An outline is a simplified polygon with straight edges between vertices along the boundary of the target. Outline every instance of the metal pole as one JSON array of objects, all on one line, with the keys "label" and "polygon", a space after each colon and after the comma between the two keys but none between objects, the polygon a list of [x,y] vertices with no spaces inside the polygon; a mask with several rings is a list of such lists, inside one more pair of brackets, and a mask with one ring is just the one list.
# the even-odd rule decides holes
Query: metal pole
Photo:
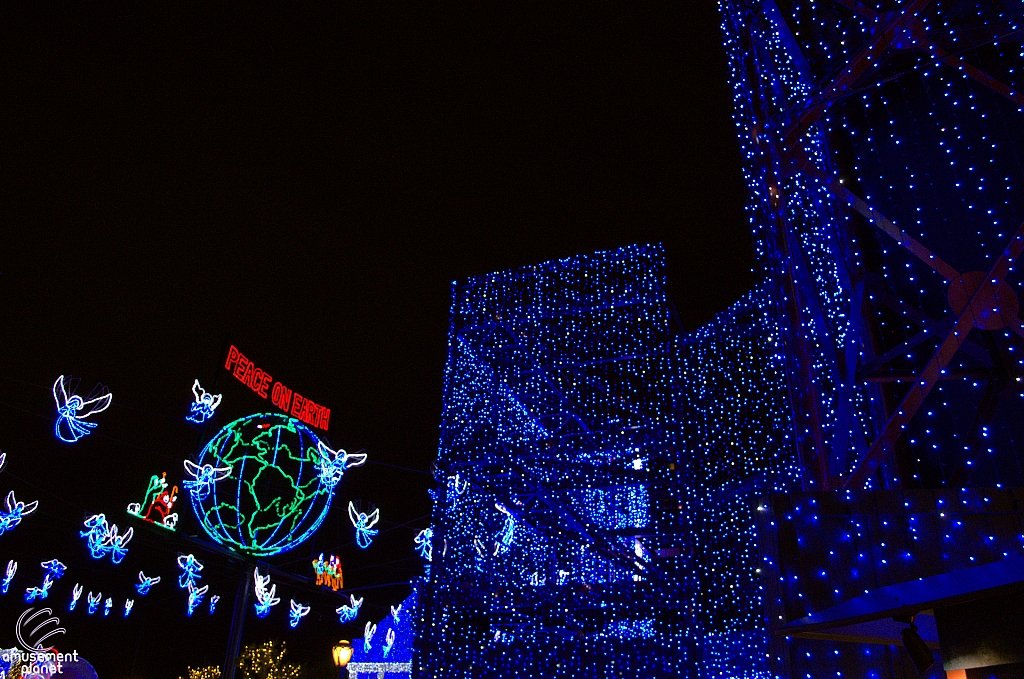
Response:
[{"label": "metal pole", "polygon": [[234,679],[237,667],[247,609],[250,586],[250,574],[248,569],[243,569],[235,601],[224,664],[222,668],[221,679]]}]

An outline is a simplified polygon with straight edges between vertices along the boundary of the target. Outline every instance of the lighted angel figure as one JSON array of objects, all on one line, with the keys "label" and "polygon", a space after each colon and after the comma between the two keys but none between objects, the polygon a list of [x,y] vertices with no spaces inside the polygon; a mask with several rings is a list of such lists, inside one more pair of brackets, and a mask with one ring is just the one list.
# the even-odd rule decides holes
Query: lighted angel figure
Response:
[{"label": "lighted angel figure", "polygon": [[227,478],[233,470],[230,465],[218,468],[210,464],[198,465],[186,459],[184,465],[186,473],[194,480],[185,480],[182,485],[190,491],[195,500],[203,500],[207,498],[212,490],[214,484]]},{"label": "lighted angel figure", "polygon": [[352,467],[363,465],[367,459],[367,454],[363,453],[349,454],[341,449],[334,451],[327,446],[320,440],[318,446],[319,463],[313,467],[319,471],[320,482],[330,490],[334,489],[342,478],[345,470]]},{"label": "lighted angel figure", "polygon": [[506,552],[513,539],[516,522],[515,518],[509,510],[501,503],[495,503],[495,508],[505,515],[505,522],[496,545],[495,555]]},{"label": "lighted angel figure", "polygon": [[92,557],[98,559],[110,554],[114,563],[119,563],[127,553],[126,543],[133,537],[133,529],[129,528],[124,534],[120,534],[118,526],[114,524],[109,524],[104,514],[98,514],[87,518],[84,522],[85,531],[81,531],[80,535],[86,539]]},{"label": "lighted angel figure", "polygon": [[432,562],[432,539],[433,535],[432,528],[428,527],[417,534],[414,540],[415,544],[415,548],[419,555],[428,562]]},{"label": "lighted angel figure", "polygon": [[380,513],[379,508],[373,510],[369,514],[357,511],[351,500],[348,506],[349,518],[356,530],[356,539],[358,547],[365,549],[370,546],[374,537],[378,534],[379,530],[371,528],[378,522]]},{"label": "lighted angel figure", "polygon": [[350,605],[343,605],[335,610],[339,617],[339,621],[343,624],[354,620],[358,615],[359,610],[363,602],[363,598],[357,599],[354,595],[350,595]]},{"label": "lighted angel figure", "polygon": [[389,628],[385,637],[385,644],[383,647],[383,655],[386,659],[394,645],[396,638],[396,634],[394,628]]},{"label": "lighted angel figure", "polygon": [[16,500],[13,490],[6,496],[6,511],[0,510],[0,535],[3,535],[6,531],[11,530],[19,524],[24,516],[34,512],[38,507],[38,500],[27,504]]},{"label": "lighted angel figure", "polygon": [[6,574],[2,581],[0,584],[0,593],[5,595],[8,591],[11,582],[18,568],[18,563],[13,560],[9,560],[6,569]]},{"label": "lighted angel figure", "polygon": [[201,387],[197,378],[192,387],[192,391],[195,397],[195,401],[191,406],[191,414],[185,418],[195,423],[200,424],[213,417],[215,411],[220,404],[222,399],[222,394],[215,395],[211,394]]},{"label": "lighted angel figure", "polygon": [[79,584],[76,583],[73,588],[72,599],[69,605],[69,611],[74,611],[75,608],[83,592],[83,587]]},{"label": "lighted angel figure", "polygon": [[25,601],[30,603],[37,599],[44,599],[48,597],[49,591],[53,584],[54,581],[48,573],[44,578],[41,587],[31,587],[27,589],[26,588]]},{"label": "lighted angel figure", "polygon": [[106,531],[103,538],[103,552],[110,555],[112,563],[119,564],[128,553],[127,545],[133,537],[133,528],[129,527],[123,534],[119,534],[119,530],[116,524],[112,524]]},{"label": "lighted angel figure", "polygon": [[111,610],[113,605],[113,601],[111,597],[108,597],[104,604],[104,617],[109,616]]},{"label": "lighted angel figure", "polygon": [[209,588],[209,584],[202,587],[196,587],[191,581],[188,585],[188,602],[187,615],[191,616],[194,611],[202,602]]},{"label": "lighted angel figure", "polygon": [[183,572],[179,577],[178,583],[180,588],[184,589],[195,585],[196,581],[202,577],[199,573],[205,566],[191,554],[178,556],[177,563]]},{"label": "lighted angel figure", "polygon": [[399,616],[402,609],[402,604],[397,605],[397,609],[394,605],[390,607],[392,617],[396,625],[399,623]]},{"label": "lighted angel figure", "polygon": [[448,499],[452,502],[465,493],[469,486],[469,480],[461,479],[459,474],[457,473],[453,476],[447,477]]},{"label": "lighted angel figure", "polygon": [[61,578],[66,571],[66,565],[56,559],[53,559],[45,562],[41,562],[41,566],[53,580]]},{"label": "lighted angel figure", "polygon": [[295,628],[299,624],[300,620],[308,614],[311,610],[311,606],[300,604],[293,599],[290,599],[290,609],[289,613],[290,627]]},{"label": "lighted angel figure", "polygon": [[209,611],[210,615],[214,614],[217,604],[221,597],[218,595],[211,595],[209,602]]},{"label": "lighted angel figure", "polygon": [[377,629],[377,625],[368,621],[364,629],[364,651],[368,654],[372,649],[371,640]]},{"label": "lighted angel figure", "polygon": [[126,599],[124,607],[124,617],[127,618],[132,610],[134,605],[134,601],[130,599]]},{"label": "lighted angel figure", "polygon": [[136,590],[142,597],[148,594],[153,585],[158,584],[161,580],[160,576],[152,577],[145,576],[143,571],[140,571],[138,575],[139,583],[134,585]]},{"label": "lighted angel figure", "polygon": [[[262,618],[268,616],[271,607],[275,606],[281,601],[276,596],[276,585],[270,585],[270,576],[271,575],[261,576],[257,567],[254,571],[255,596],[257,600],[255,606],[257,616]],[[269,584],[270,588],[266,589]]]},{"label": "lighted angel figure", "polygon": [[58,417],[55,427],[55,434],[61,440],[68,443],[73,443],[90,434],[96,427],[96,423],[86,422],[85,419],[108,408],[112,400],[112,396],[103,385],[98,384],[85,399],[75,393],[79,380],[61,375],[53,385],[53,394],[57,408]]},{"label": "lighted angel figure", "polygon": [[98,608],[101,602],[102,598],[102,592],[98,593],[94,596],[91,591],[87,594],[88,608],[88,614],[94,614]]},{"label": "lighted angel figure", "polygon": [[100,559],[107,553],[105,540],[109,530],[109,526],[104,514],[98,514],[87,518],[84,522],[85,531],[80,532],[81,537],[86,538],[88,547],[93,558]]}]

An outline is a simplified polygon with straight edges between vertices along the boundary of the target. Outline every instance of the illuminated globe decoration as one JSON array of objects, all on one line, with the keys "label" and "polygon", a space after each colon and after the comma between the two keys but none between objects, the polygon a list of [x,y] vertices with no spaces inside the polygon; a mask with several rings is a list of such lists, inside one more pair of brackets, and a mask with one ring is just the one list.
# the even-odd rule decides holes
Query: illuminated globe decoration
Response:
[{"label": "illuminated globe decoration", "polygon": [[363,464],[367,456],[330,450],[302,421],[282,414],[256,414],[236,420],[225,426],[202,450],[196,462],[185,461],[186,479],[183,485],[190,495],[193,508],[202,527],[213,540],[233,550],[255,556],[273,555],[294,548],[312,535],[326,518],[337,485],[347,468]]}]

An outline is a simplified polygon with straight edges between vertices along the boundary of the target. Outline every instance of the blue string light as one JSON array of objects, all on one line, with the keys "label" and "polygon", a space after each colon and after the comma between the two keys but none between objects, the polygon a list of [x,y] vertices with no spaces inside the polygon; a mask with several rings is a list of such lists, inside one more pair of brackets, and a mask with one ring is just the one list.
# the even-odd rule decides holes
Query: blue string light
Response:
[{"label": "blue string light", "polygon": [[44,599],[48,597],[50,588],[51,588],[54,581],[48,573],[44,578],[44,579],[41,587],[31,587],[27,589],[24,598],[26,602],[30,603],[38,599]]}]

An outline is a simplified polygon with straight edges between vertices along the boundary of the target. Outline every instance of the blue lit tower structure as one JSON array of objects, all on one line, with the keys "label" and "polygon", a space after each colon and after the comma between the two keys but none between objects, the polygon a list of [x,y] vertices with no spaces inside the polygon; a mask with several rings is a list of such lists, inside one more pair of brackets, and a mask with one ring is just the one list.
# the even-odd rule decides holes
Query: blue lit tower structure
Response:
[{"label": "blue lit tower structure", "polygon": [[[736,486],[764,493],[756,529],[739,494],[714,494],[708,480],[731,470],[721,451],[691,447],[700,507],[695,535],[709,543],[698,570],[707,581],[714,573],[743,584],[755,569],[764,588],[748,588],[735,609],[698,597],[705,672],[710,676],[903,676],[906,654],[895,644],[837,645],[840,633],[818,630],[818,641],[786,636],[793,621],[885,586],[1020,555],[1024,530],[993,517],[1019,514],[1024,434],[1021,387],[1024,328],[1019,316],[1017,260],[1024,246],[1024,5],[1018,0],[719,0],[748,196],[748,212],[767,286],[748,298],[760,313],[766,348],[778,346],[764,383],[785,390],[785,398],[765,400],[763,388],[744,411],[765,445],[737,452],[744,461]],[[704,401],[711,427],[741,433],[750,425],[714,415],[714,403]],[[742,377],[733,357],[707,367],[731,385]],[[789,419],[790,446],[764,434],[772,423]],[[737,519],[732,527],[713,520],[723,512]],[[746,547],[729,555],[731,541]]]},{"label": "blue lit tower structure", "polygon": [[[853,0],[793,1],[783,8],[770,1],[721,2],[736,108],[735,121],[746,160],[750,218],[780,313],[777,320],[785,343],[798,449],[807,489],[913,486],[998,479],[974,466],[980,428],[993,420],[992,405],[1018,363],[1005,355],[1023,333],[1010,272],[1021,247],[1024,79],[1019,32],[1024,12],[1019,1],[858,3]],[[973,430],[960,432],[966,443],[915,453],[906,432],[932,391],[941,387],[944,401],[962,397],[975,406],[975,380],[986,395]],[[988,339],[968,337],[973,327]]]},{"label": "blue lit tower structure", "polygon": [[636,246],[478,277],[454,284],[440,446],[435,475],[432,558],[422,604],[413,674],[422,677],[589,677],[685,675],[692,656],[688,632],[689,583],[677,557],[687,551],[679,493],[667,487],[677,454],[676,334],[664,288],[663,254],[660,246]]}]

